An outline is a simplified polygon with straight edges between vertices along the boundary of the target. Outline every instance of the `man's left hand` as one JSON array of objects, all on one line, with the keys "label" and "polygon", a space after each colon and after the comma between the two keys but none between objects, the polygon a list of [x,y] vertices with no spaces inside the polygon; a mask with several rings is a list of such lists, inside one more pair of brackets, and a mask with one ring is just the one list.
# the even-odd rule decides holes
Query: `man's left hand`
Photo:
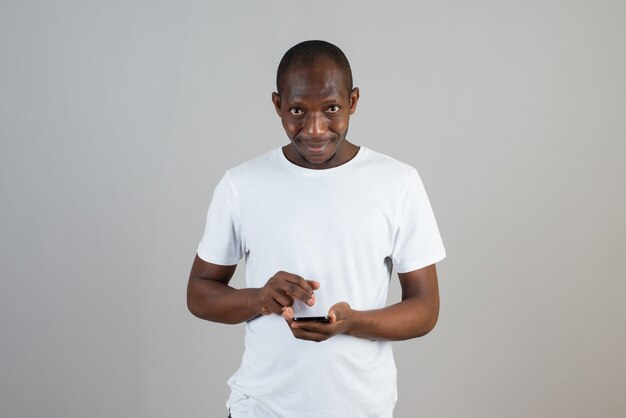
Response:
[{"label": "man's left hand", "polygon": [[282,315],[289,325],[290,329],[295,337],[299,339],[308,340],[318,342],[324,341],[338,334],[346,333],[350,328],[350,319],[353,312],[350,306],[347,302],[339,302],[331,307],[328,314],[329,318],[329,322],[302,322],[294,321],[294,310],[290,307],[285,308]]}]

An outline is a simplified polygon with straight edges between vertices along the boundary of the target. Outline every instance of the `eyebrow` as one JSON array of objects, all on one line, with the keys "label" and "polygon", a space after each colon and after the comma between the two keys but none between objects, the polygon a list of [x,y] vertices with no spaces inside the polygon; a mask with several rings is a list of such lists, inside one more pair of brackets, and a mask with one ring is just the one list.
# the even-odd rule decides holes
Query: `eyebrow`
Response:
[{"label": "eyebrow", "polygon": [[[342,99],[338,96],[329,96],[331,97],[326,97],[321,99],[321,104],[324,105],[337,103]],[[287,98],[287,102],[288,101],[290,105],[296,105],[305,103],[309,101],[310,100],[303,99],[299,97],[295,97],[297,98]]]}]

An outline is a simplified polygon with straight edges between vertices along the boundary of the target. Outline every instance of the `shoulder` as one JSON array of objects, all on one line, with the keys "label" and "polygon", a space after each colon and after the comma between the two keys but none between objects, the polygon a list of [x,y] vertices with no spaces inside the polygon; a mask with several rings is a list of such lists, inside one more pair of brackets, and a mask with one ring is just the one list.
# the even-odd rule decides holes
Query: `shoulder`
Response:
[{"label": "shoulder", "polygon": [[228,169],[224,175],[224,180],[228,182],[233,189],[239,192],[245,192],[250,190],[259,189],[265,184],[276,183],[280,178],[280,172],[277,155],[281,148],[275,148],[260,155]]},{"label": "shoulder", "polygon": [[395,182],[407,181],[411,177],[417,175],[417,170],[412,166],[395,158],[383,153],[375,151],[366,147],[363,147],[365,152],[365,157],[363,160],[363,167],[377,176],[381,176],[386,180],[392,180]]},{"label": "shoulder", "polygon": [[254,173],[255,171],[264,169],[269,166],[273,165],[276,149],[272,149],[264,153],[230,168],[227,172],[234,176],[238,176],[245,175],[251,172]]},{"label": "shoulder", "polygon": [[245,184],[251,181],[262,181],[273,172],[276,170],[276,153],[279,148],[277,149],[273,149],[253,158],[239,164],[227,170],[225,176],[234,184]]}]

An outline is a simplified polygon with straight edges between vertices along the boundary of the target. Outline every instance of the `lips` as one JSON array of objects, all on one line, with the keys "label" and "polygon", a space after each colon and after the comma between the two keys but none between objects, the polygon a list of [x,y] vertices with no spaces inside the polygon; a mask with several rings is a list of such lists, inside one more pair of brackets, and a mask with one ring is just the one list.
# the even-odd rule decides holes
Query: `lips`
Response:
[{"label": "lips", "polygon": [[307,148],[310,152],[315,153],[320,153],[324,151],[327,145],[327,144],[320,146],[316,146],[306,145]]},{"label": "lips", "polygon": [[320,153],[324,152],[324,151],[329,144],[329,142],[325,142],[327,143],[303,143],[303,145],[309,152],[314,153]]}]

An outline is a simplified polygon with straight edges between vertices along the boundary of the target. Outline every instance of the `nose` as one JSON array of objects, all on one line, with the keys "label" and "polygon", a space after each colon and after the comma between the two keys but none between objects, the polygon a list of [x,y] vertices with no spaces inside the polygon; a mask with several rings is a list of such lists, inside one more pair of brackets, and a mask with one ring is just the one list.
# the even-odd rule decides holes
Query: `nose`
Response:
[{"label": "nose", "polygon": [[306,134],[310,136],[319,136],[324,134],[326,130],[326,122],[324,119],[324,117],[317,112],[311,112],[306,115],[304,123],[303,129]]}]

